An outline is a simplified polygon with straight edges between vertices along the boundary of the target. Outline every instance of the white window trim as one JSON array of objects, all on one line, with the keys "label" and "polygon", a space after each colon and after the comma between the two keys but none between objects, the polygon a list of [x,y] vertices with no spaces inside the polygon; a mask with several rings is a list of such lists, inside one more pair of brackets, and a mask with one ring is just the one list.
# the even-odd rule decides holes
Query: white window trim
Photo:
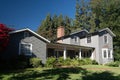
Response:
[{"label": "white window trim", "polygon": [[[107,48],[103,48],[102,51],[102,58],[105,59],[111,58],[112,60],[113,56],[113,50]],[[104,50],[106,50],[106,58],[104,58]],[[110,57],[108,57],[108,50],[110,50]]]},{"label": "white window trim", "polygon": [[30,43],[20,42],[19,45],[19,55],[21,55],[21,44],[29,44],[31,46],[30,49],[30,54],[25,54],[23,55],[30,56],[32,55],[32,44]]},{"label": "white window trim", "polygon": [[[109,58],[108,57],[108,48],[103,48],[102,51],[102,58],[105,59]],[[106,58],[104,56],[104,52],[106,49]]]},{"label": "white window trim", "polygon": [[[92,42],[92,38],[91,40],[92,37],[90,36],[88,36],[86,37],[87,41],[86,41],[88,44]],[[88,38],[90,38],[90,42],[89,43]]]},{"label": "white window trim", "polygon": [[[76,36],[74,36],[74,42],[77,43],[78,43],[79,38]],[[75,38],[76,38],[76,39],[75,40]]]},{"label": "white window trim", "polygon": [[110,50],[110,58],[113,58],[113,50]]}]

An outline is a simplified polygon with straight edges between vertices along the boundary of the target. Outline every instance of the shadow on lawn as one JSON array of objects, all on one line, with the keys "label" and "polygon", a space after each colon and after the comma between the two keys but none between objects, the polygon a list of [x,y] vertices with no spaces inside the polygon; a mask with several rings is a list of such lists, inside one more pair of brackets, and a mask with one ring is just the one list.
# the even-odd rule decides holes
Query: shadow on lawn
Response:
[{"label": "shadow on lawn", "polygon": [[120,75],[115,76],[114,73],[113,73],[106,71],[105,72],[97,73],[93,73],[85,75],[82,77],[82,80],[120,80]]},{"label": "shadow on lawn", "polygon": [[52,80],[53,79],[58,80],[62,80],[71,79],[69,76],[69,74],[80,74],[78,73],[86,74],[87,72],[85,69],[78,67],[74,68],[61,68],[51,69],[45,70],[41,72],[35,71],[30,71],[21,73],[17,75],[15,75],[12,77],[10,78],[13,80],[22,80],[31,79],[29,80],[33,79],[32,80],[36,79],[36,78],[41,80],[42,79],[43,80],[48,79]]},{"label": "shadow on lawn", "polygon": [[[82,74],[82,76],[80,76],[80,79],[77,79],[75,80],[81,80],[81,79],[84,80],[120,80],[120,75],[118,76],[114,76],[114,74],[106,71],[105,72],[97,73],[89,72],[85,69],[78,67],[74,68],[63,68],[49,69],[41,71],[30,70],[23,72],[19,72],[18,74],[14,74],[13,72],[13,76],[8,80],[37,80],[35,79],[40,80],[47,80],[45,79],[52,80],[69,80],[67,79],[71,80],[71,78],[69,74],[74,74],[79,75],[77,74]],[[0,80],[2,79],[0,76]]]}]

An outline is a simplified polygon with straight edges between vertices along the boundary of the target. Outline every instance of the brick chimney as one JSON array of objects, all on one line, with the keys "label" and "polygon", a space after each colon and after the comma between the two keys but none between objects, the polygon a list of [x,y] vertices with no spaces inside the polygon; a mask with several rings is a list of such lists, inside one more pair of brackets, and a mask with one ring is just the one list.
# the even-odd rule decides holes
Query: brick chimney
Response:
[{"label": "brick chimney", "polygon": [[56,42],[61,43],[62,43],[62,38],[60,37],[63,37],[65,35],[64,31],[64,27],[63,26],[59,26],[57,29],[57,38],[61,38],[61,39]]},{"label": "brick chimney", "polygon": [[65,27],[61,26],[57,28],[57,38],[63,37],[65,35],[64,32],[64,28]]}]

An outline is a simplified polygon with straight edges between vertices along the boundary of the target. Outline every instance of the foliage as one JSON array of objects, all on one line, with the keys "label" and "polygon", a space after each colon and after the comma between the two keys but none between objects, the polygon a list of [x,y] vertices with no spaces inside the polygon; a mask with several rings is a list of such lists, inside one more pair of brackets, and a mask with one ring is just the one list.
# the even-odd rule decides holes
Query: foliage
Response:
[{"label": "foliage", "polygon": [[14,69],[23,69],[29,67],[29,58],[27,58],[27,57],[23,55],[18,55],[20,56],[13,56],[13,57],[9,59],[3,60],[0,61],[0,68],[4,70],[5,68],[5,70]]},{"label": "foliage", "polygon": [[92,60],[90,58],[87,58],[79,60],[79,63],[82,65],[87,65],[92,64]]},{"label": "foliage", "polygon": [[77,1],[76,4],[76,9],[75,18],[76,18],[74,22],[74,27],[78,29],[80,28],[81,29],[85,29],[91,32],[94,32],[95,30],[96,25],[95,22],[95,14],[92,13],[89,3],[89,1],[81,0],[75,0]]},{"label": "foliage", "polygon": [[4,50],[6,46],[7,46],[9,41],[9,37],[8,33],[14,29],[12,29],[5,26],[7,25],[1,24],[0,25],[0,51]]},{"label": "foliage", "polygon": [[98,65],[98,62],[94,60],[92,60],[92,64],[94,65]]},{"label": "foliage", "polygon": [[118,61],[114,61],[116,62],[111,62],[105,65],[108,65],[106,66],[116,67],[120,67],[120,62]]},{"label": "foliage", "polygon": [[53,69],[49,68],[32,68],[16,70],[12,70],[0,71],[0,80],[48,80],[46,79],[53,80],[120,80],[120,68],[116,67],[111,67],[99,65],[87,65],[87,68],[86,65],[83,65],[85,66],[70,68],[51,68]]},{"label": "foliage", "polygon": [[45,63],[46,67],[54,67],[55,61],[56,63],[56,58],[54,57],[49,57],[51,58],[47,58],[46,65]]},{"label": "foliage", "polygon": [[[27,58],[27,57],[23,55],[19,55],[19,56],[14,57],[16,58],[12,58],[10,62],[12,64],[8,64],[10,65],[15,69],[20,69],[27,68],[29,65],[29,58]],[[8,62],[9,62],[9,61],[8,60]]]},{"label": "foliage", "polygon": [[30,65],[35,68],[43,66],[42,65],[42,61],[38,58],[30,58]]},{"label": "foliage", "polygon": [[114,54],[116,54],[115,56],[115,60],[119,60],[118,56],[120,56],[120,30],[119,32],[120,28],[120,0],[91,0],[90,2],[91,8],[93,13],[96,14],[96,21],[98,29],[104,28],[108,27],[109,28],[115,33],[116,37],[114,39]]},{"label": "foliage", "polygon": [[72,66],[76,67],[80,66],[79,60],[74,58],[73,60],[72,58],[71,65]]},{"label": "foliage", "polygon": [[53,17],[49,14],[48,14],[45,19],[45,20],[42,21],[40,26],[37,31],[37,33],[50,40],[52,40],[56,39],[57,35],[56,37],[57,28],[60,26],[62,26],[66,29],[65,30],[66,35],[70,33],[71,32],[71,28],[72,20],[67,16],[63,16],[62,14],[58,16],[56,15],[53,16]]},{"label": "foliage", "polygon": [[63,57],[59,57],[56,61],[56,59],[52,57],[50,59],[49,57],[46,63],[46,65],[49,65],[46,67],[64,67],[62,66],[71,67],[77,67],[83,65],[88,65],[92,64],[97,65],[98,63],[94,60],[88,59],[90,58],[80,59],[76,58],[70,59],[69,57],[64,60],[64,58]]}]

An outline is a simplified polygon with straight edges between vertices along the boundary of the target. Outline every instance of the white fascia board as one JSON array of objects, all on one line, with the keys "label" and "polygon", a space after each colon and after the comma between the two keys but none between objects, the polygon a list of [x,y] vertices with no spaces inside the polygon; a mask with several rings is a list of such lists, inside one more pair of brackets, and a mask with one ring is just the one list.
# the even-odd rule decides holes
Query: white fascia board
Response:
[{"label": "white fascia board", "polygon": [[98,31],[100,32],[106,30],[113,36],[115,37],[116,36],[109,28],[105,28],[101,30]]},{"label": "white fascia board", "polygon": [[35,32],[31,30],[28,28],[24,29],[23,29],[10,32],[8,33],[11,34],[16,33],[24,31],[28,31],[32,33],[42,39],[49,43],[51,42],[47,39],[41,36]]}]

